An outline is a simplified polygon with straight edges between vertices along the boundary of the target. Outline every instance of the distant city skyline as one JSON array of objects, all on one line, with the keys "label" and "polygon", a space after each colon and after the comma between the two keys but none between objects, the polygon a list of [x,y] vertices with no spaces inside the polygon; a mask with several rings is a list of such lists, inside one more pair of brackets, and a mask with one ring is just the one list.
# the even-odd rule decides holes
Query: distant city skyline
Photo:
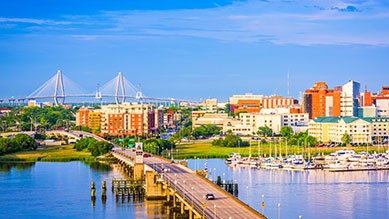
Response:
[{"label": "distant city skyline", "polygon": [[321,0],[284,1],[280,0],[258,1],[229,1],[223,0],[209,1],[201,0],[190,2],[173,1],[121,2],[78,1],[56,2],[40,0],[33,2],[25,1],[0,2],[0,97],[27,96],[59,71],[89,91],[94,91],[97,84],[104,84],[116,76],[119,71],[135,85],[140,84],[144,95],[156,97],[171,97],[195,100],[207,98],[217,98],[221,101],[225,101],[234,94],[250,93],[268,95],[276,94],[287,96],[287,75],[290,70],[290,96],[299,99],[299,95],[319,81],[325,81],[330,88],[342,85],[351,80],[359,81],[363,91],[366,83],[369,91],[376,92],[389,83],[389,4],[384,1],[362,0],[349,1]]}]

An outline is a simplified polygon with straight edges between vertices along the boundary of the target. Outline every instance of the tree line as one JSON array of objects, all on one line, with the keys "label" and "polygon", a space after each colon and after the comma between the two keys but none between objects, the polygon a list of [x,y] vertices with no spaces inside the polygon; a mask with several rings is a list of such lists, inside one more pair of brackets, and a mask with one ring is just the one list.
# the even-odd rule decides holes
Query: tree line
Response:
[{"label": "tree line", "polygon": [[28,151],[35,150],[37,149],[37,145],[34,139],[28,135],[26,134],[18,134],[12,138],[0,138],[0,155],[17,152],[20,151]]},{"label": "tree line", "polygon": [[99,141],[94,138],[90,137],[86,137],[79,139],[74,146],[74,149],[78,150],[76,151],[81,151],[86,150],[90,152],[91,152],[92,156],[96,157],[108,153],[113,147],[114,146],[110,143],[106,141]]}]

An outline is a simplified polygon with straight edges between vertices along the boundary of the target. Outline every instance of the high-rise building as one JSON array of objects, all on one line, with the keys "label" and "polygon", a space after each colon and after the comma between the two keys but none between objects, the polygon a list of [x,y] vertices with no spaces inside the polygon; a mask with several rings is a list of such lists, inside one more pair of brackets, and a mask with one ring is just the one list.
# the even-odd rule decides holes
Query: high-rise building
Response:
[{"label": "high-rise building", "polygon": [[308,113],[311,120],[317,117],[332,116],[340,116],[341,112],[340,107],[341,109],[341,93],[339,90],[329,89],[325,82],[316,82],[313,87],[305,91],[305,93],[303,96],[303,112]]},{"label": "high-rise building", "polygon": [[345,84],[341,87],[341,106],[340,108],[342,117],[354,117],[358,116],[358,111],[360,95],[360,83],[356,81],[352,80],[351,80]]}]

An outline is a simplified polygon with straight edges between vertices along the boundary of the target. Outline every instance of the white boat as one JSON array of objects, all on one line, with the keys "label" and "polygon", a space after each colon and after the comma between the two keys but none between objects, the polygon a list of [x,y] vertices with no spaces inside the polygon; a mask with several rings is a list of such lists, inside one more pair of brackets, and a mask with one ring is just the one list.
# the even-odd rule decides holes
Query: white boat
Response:
[{"label": "white boat", "polygon": [[335,152],[334,152],[329,155],[325,156],[325,159],[326,161],[331,160],[347,160],[354,155],[356,155],[355,151],[351,150],[339,150]]}]

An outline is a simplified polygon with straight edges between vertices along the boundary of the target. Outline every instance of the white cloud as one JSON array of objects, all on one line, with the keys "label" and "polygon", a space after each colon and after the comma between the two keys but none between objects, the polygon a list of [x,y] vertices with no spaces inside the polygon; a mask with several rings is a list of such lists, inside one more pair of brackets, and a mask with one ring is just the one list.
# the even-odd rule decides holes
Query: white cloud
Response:
[{"label": "white cloud", "polygon": [[139,10],[125,11],[106,11],[96,15],[65,16],[63,21],[15,18],[0,18],[0,22],[21,22],[39,25],[69,25],[83,23],[84,25],[73,31],[71,36],[83,40],[93,40],[101,38],[114,38],[125,39],[170,36],[184,36],[205,38],[224,41],[267,42],[278,44],[290,44],[307,45],[320,44],[327,45],[362,44],[378,46],[389,45],[388,30],[387,25],[389,17],[388,6],[372,0],[306,0],[284,1],[280,0],[258,1],[250,0],[246,2],[235,2],[227,6],[206,9],[164,10],[143,11]]}]

